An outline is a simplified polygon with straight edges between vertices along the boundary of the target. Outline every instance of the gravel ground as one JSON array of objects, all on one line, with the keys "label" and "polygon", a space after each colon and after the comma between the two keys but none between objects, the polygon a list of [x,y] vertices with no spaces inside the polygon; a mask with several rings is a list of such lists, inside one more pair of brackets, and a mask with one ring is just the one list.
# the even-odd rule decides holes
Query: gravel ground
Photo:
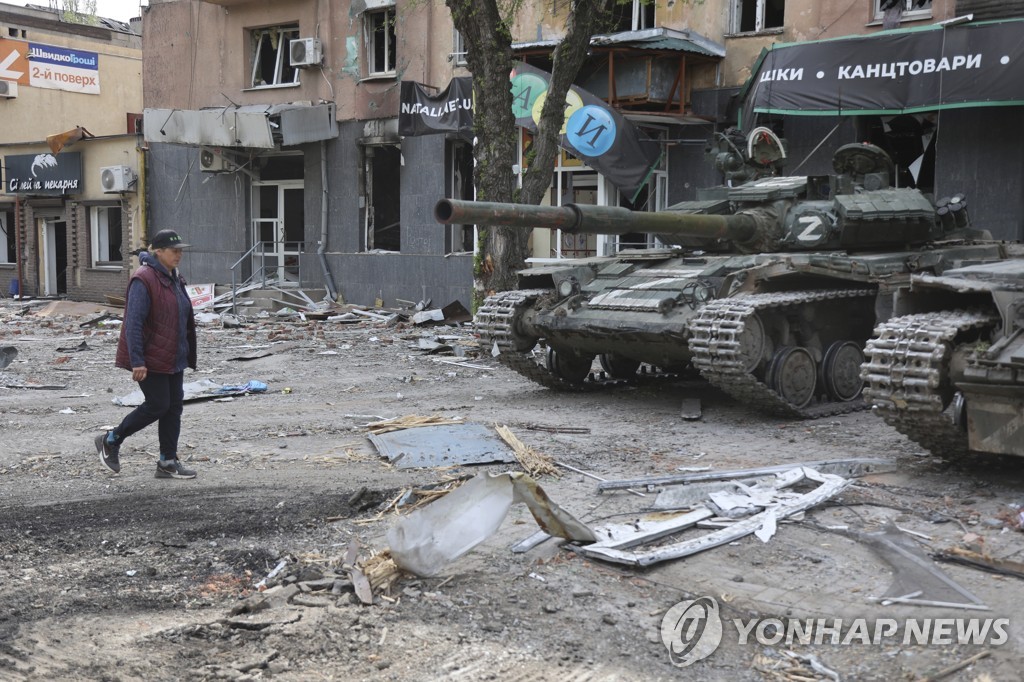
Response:
[{"label": "gravel ground", "polygon": [[[0,680],[317,680],[794,680],[919,680],[981,655],[943,680],[1017,680],[1022,666],[1021,579],[930,560],[933,552],[964,547],[1003,559],[1024,560],[1024,542],[1015,520],[1024,501],[1024,469],[1019,461],[989,458],[950,463],[935,461],[867,411],[798,423],[760,415],[697,382],[657,382],[563,395],[531,384],[478,353],[471,328],[250,318],[244,327],[200,326],[200,370],[186,373],[186,382],[207,379],[229,386],[257,380],[267,383],[266,393],[186,403],[181,458],[200,473],[195,480],[155,480],[156,430],[150,427],[125,443],[119,476],[101,468],[91,439],[128,412],[111,401],[134,390],[129,374],[113,367],[118,326],[92,322],[103,311],[86,304],[0,302],[0,345],[17,347],[17,357],[0,378]],[[509,427],[526,445],[550,458],[613,481],[678,474],[679,467],[737,468],[856,457],[890,457],[896,470],[858,479],[840,495],[781,525],[768,543],[751,536],[689,557],[638,568],[588,559],[554,538],[523,554],[508,549],[538,529],[525,507],[516,504],[495,534],[433,578],[404,575],[366,606],[355,596],[344,556],[355,539],[361,564],[388,548],[385,534],[397,518],[392,503],[404,491],[479,473],[518,470],[516,463],[410,469],[391,467],[367,438],[367,422],[412,414]],[[598,492],[595,480],[565,469],[563,475],[537,478],[551,500],[586,523],[630,522],[652,505],[656,493]],[[686,668],[675,666],[662,639],[661,622],[675,603],[713,597],[724,625],[720,648]],[[896,579],[915,592],[920,574],[937,570],[989,607],[989,611],[877,603]],[[841,641],[773,641],[770,626],[739,634],[751,619],[843,619]],[[881,618],[950,627],[926,645],[848,633],[858,617],[875,633]],[[897,525],[916,570],[896,570],[862,535]],[[955,633],[967,619],[1008,619],[1004,636],[960,643]],[[468,355],[471,366],[459,366],[454,355],[420,350],[419,339],[439,337]],[[681,419],[681,404],[699,397],[704,415],[695,422]],[[921,595],[938,601],[963,601],[947,586]]]}]

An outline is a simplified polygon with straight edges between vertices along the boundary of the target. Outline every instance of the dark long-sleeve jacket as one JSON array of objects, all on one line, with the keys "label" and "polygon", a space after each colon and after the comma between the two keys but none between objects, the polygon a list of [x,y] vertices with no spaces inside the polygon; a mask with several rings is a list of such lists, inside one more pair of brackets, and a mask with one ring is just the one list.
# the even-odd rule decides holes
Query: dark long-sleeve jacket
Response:
[{"label": "dark long-sleeve jacket", "polygon": [[125,318],[121,329],[115,363],[117,367],[130,370],[135,367],[145,367],[151,372],[169,374],[180,372],[187,367],[196,368],[197,355],[195,321],[191,303],[185,288],[186,282],[176,271],[172,274],[151,255],[144,252],[139,256],[142,266],[132,275],[126,296]]}]

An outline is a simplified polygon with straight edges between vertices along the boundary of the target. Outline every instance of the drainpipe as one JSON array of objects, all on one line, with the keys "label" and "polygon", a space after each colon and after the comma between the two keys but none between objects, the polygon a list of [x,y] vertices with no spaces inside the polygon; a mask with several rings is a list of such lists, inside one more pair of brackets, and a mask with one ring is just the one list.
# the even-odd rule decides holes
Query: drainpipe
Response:
[{"label": "drainpipe", "polygon": [[327,141],[322,139],[320,155],[322,194],[321,211],[321,234],[317,253],[323,273],[324,282],[331,300],[336,302],[338,294],[337,288],[329,268],[325,254],[327,246],[328,228],[328,194],[327,153]]},{"label": "drainpipe", "polygon": [[148,236],[147,215],[146,208],[147,204],[146,197],[146,147],[141,145],[137,146],[138,162],[139,169],[138,173],[137,198],[139,205],[139,211],[140,221],[139,230],[140,246],[145,247],[148,243]]},{"label": "drainpipe", "polygon": [[20,237],[21,231],[21,205],[20,194],[16,194],[15,217],[14,225],[16,248],[17,278],[17,288],[19,297],[23,298],[24,292],[22,284],[23,275],[22,268],[22,250]]}]

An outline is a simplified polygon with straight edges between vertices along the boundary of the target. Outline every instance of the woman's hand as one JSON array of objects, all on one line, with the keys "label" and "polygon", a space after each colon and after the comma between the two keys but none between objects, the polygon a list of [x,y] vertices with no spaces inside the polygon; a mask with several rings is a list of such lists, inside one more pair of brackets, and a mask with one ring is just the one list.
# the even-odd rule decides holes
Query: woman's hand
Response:
[{"label": "woman's hand", "polygon": [[147,377],[148,371],[146,366],[132,368],[132,377],[134,381],[139,382],[143,381]]}]

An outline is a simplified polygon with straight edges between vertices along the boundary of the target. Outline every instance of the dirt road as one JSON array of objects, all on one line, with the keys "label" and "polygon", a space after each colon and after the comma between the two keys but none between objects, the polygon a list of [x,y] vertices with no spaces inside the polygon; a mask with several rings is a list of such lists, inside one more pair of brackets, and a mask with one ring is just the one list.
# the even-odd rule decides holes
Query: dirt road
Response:
[{"label": "dirt road", "polygon": [[[1024,468],[1014,461],[951,466],[934,461],[867,411],[805,423],[764,417],[697,383],[660,383],[567,395],[534,386],[482,355],[465,368],[419,348],[419,337],[436,337],[475,352],[471,329],[266,318],[231,330],[213,322],[200,328],[200,371],[185,376],[235,386],[255,379],[267,383],[266,393],[186,403],[181,456],[200,473],[196,480],[155,480],[156,430],[150,428],[126,442],[119,476],[101,469],[91,441],[95,434],[119,421],[128,410],[111,402],[135,389],[128,373],[113,368],[117,326],[80,326],[97,316],[91,312],[37,314],[41,307],[0,301],[0,345],[17,347],[18,356],[0,377],[0,679],[23,680],[409,680],[826,680],[918,680],[982,655],[944,680],[1018,680],[1022,666],[1021,579],[930,560],[938,549],[969,548],[1003,559],[1024,560],[1024,537],[1014,525],[1024,499]],[[367,439],[367,422],[406,415],[436,415],[488,426],[504,423],[528,446],[558,461],[611,480],[678,474],[679,467],[726,469],[856,457],[893,457],[898,470],[859,479],[837,497],[780,526],[768,543],[751,536],[701,554],[640,569],[585,558],[552,539],[523,554],[508,549],[538,529],[525,507],[516,506],[496,533],[434,578],[404,576],[370,606],[359,603],[343,563],[354,538],[364,559],[387,548],[385,533],[397,517],[390,505],[403,492],[466,474],[515,470],[515,464],[409,469],[390,467]],[[597,491],[595,480],[568,471],[538,480],[553,501],[588,524],[635,519],[657,496]],[[662,637],[662,621],[675,603],[712,597],[722,624],[721,646],[684,669],[674,665]],[[873,601],[901,579],[907,594],[923,590],[915,581],[934,568],[991,610],[888,604]],[[898,570],[860,535],[894,527],[916,549]],[[810,642],[773,635],[794,620],[821,619]],[[961,644],[955,630],[971,620],[1003,629]],[[908,620],[935,627],[924,645],[903,639]],[[702,400],[703,418],[684,422],[679,406],[693,396]],[[874,637],[890,619],[900,628],[895,635]],[[263,593],[255,586],[285,560]]]}]

